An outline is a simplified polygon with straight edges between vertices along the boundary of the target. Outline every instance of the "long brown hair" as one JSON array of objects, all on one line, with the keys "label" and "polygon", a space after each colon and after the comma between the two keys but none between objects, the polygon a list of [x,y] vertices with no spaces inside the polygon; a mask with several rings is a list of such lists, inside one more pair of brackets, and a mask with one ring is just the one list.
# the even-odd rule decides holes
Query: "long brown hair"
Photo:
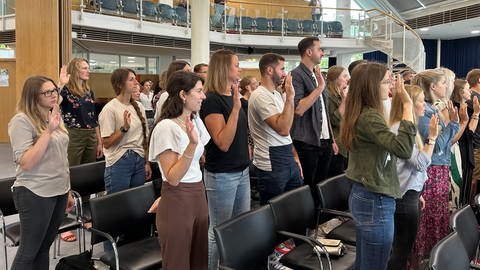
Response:
[{"label": "long brown hair", "polygon": [[454,81],[454,86],[451,97],[450,98],[453,102],[460,103],[464,102],[463,101],[463,93],[465,86],[467,83],[467,81],[463,79],[458,79]]},{"label": "long brown hair", "polygon": [[79,75],[82,62],[89,64],[87,59],[81,58],[73,58],[69,63],[67,67],[67,74],[71,74],[68,82],[66,85],[70,93],[80,97],[87,93],[89,93],[90,89],[87,81],[80,79]]},{"label": "long brown hair", "polygon": [[182,114],[183,110],[184,103],[180,97],[180,93],[182,90],[186,93],[189,93],[202,78],[195,73],[183,71],[180,70],[173,73],[169,78],[167,82],[167,91],[169,95],[163,106],[159,120],[175,118]]},{"label": "long brown hair", "polygon": [[[127,68],[121,68],[114,70],[111,76],[111,84],[113,88],[115,93],[117,96],[121,94],[123,90],[125,84],[128,79],[130,73],[136,75],[135,71],[131,69]],[[146,152],[148,148],[147,131],[146,119],[144,118],[137,101],[130,97],[130,103],[134,108],[141,122],[143,134],[143,138],[142,145]]]},{"label": "long brown hair", "polygon": [[342,72],[346,70],[344,67],[340,66],[333,66],[328,69],[326,86],[330,95],[332,96],[337,95],[339,94],[337,84],[337,80],[340,76]]},{"label": "long brown hair", "polygon": [[345,146],[347,150],[352,150],[355,136],[355,127],[358,119],[361,113],[364,108],[370,108],[375,109],[380,115],[385,115],[381,99],[380,86],[382,80],[388,70],[386,66],[378,63],[370,63],[360,64],[352,71],[349,92],[346,99],[345,111],[344,114],[346,116],[342,118],[340,126],[340,142]]},{"label": "long brown hair", "polygon": [[[43,76],[32,76],[27,79],[24,84],[22,92],[21,97],[17,105],[17,112],[21,112],[26,114],[31,121],[38,134],[42,133],[42,132],[48,128],[48,124],[47,120],[41,114],[38,105],[41,93],[41,88],[44,83],[51,82],[57,89],[57,86],[53,80],[47,77]],[[64,125],[63,120],[60,120],[59,127],[63,132],[68,133]]]},{"label": "long brown hair", "polygon": [[222,49],[214,52],[210,59],[209,66],[209,70],[204,88],[204,92],[214,92],[220,94],[227,89],[228,83],[228,78],[229,70],[232,64],[235,53],[233,51]]},{"label": "long brown hair", "polygon": [[[390,126],[397,122],[401,121],[403,116],[403,103],[396,93],[392,99],[389,123]],[[405,85],[405,89],[408,94],[411,98],[413,103],[412,112],[414,109],[415,103],[418,99],[419,95],[423,92],[422,88],[416,85]],[[423,148],[423,143],[419,133],[417,131],[416,138],[416,144],[421,151]],[[416,117],[414,117],[414,124],[417,125],[416,121]]]}]

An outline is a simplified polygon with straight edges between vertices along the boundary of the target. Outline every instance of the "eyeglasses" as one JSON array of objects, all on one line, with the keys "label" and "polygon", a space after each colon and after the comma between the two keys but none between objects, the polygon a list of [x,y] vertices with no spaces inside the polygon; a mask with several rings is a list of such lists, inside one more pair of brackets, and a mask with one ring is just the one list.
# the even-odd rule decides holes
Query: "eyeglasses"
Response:
[{"label": "eyeglasses", "polygon": [[392,80],[382,80],[381,82],[382,84],[386,84],[391,85],[392,84]]},{"label": "eyeglasses", "polygon": [[47,90],[46,90],[40,93],[41,94],[45,96],[45,97],[49,97],[53,95],[54,93],[57,94],[58,94],[59,89],[57,88],[53,88],[55,89]]}]

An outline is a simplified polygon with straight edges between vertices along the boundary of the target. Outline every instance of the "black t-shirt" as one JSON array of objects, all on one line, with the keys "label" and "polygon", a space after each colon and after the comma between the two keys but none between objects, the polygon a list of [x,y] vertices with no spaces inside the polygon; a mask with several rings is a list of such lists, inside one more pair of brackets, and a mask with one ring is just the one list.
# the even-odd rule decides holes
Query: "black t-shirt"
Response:
[{"label": "black t-shirt", "polygon": [[[473,135],[473,148],[476,149],[480,148],[480,125],[478,125]],[[480,94],[479,94],[472,90],[471,99],[467,101],[469,115],[471,118],[471,116],[473,112],[473,100],[474,96],[478,96],[477,97],[480,101]]]},{"label": "black t-shirt", "polygon": [[[206,160],[205,167],[209,172],[218,173],[239,172],[244,170],[249,165],[248,150],[248,134],[247,116],[243,109],[240,109],[237,125],[236,133],[232,143],[228,151],[224,152],[219,149],[212,138],[205,148],[205,152]],[[233,107],[233,96],[228,96],[220,95],[212,92],[206,93],[206,99],[203,101],[200,112],[201,119],[205,122],[205,118],[210,114],[222,114],[226,124]]]}]

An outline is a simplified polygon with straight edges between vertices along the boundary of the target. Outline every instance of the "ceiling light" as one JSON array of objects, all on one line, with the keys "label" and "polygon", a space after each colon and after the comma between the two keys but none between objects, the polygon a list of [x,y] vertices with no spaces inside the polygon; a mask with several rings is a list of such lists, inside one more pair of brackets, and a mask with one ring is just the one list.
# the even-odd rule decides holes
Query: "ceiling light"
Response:
[{"label": "ceiling light", "polygon": [[479,34],[480,32],[480,30],[473,30],[472,29],[471,34]]},{"label": "ceiling light", "polygon": [[135,57],[129,56],[129,57],[126,58],[130,59],[135,59]]},{"label": "ceiling light", "polygon": [[422,28],[418,29],[423,32],[427,31],[430,29],[427,27]]},{"label": "ceiling light", "polygon": [[135,63],[135,60],[129,60],[126,62],[131,63]]},{"label": "ceiling light", "polygon": [[114,64],[118,63],[115,61],[110,61],[109,63]]}]

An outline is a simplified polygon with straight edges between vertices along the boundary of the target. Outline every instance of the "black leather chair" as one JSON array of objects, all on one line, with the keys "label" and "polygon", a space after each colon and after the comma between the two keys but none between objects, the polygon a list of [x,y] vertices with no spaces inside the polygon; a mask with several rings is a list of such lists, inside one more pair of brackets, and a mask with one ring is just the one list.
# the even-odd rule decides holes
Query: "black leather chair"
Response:
[{"label": "black leather chair", "polygon": [[13,215],[18,213],[15,207],[11,190],[11,187],[15,181],[15,177],[0,179],[0,215],[2,223],[2,232],[4,245],[5,265],[6,269],[8,270],[7,255],[7,246],[18,246],[20,242],[20,222],[15,222],[11,223],[6,226],[4,217],[7,216]]},{"label": "black leather chair", "polygon": [[[159,269],[162,263],[161,250],[157,237],[153,235],[152,228],[155,223],[155,215],[146,213],[156,198],[152,183],[148,183],[144,185],[104,196],[91,199],[90,204],[92,216],[92,228],[88,229],[92,232],[91,244],[93,245],[108,240],[112,243],[113,251],[107,252],[99,259],[112,269]],[[125,244],[117,247],[117,242],[113,239],[118,237],[123,237]]]},{"label": "black leather chair", "polygon": [[322,182],[317,185],[317,190],[319,198],[319,206],[320,212],[324,214],[320,220],[320,224],[334,217],[339,216],[348,219],[326,235],[327,238],[338,239],[350,245],[356,245],[355,227],[355,223],[349,211],[348,200],[352,185],[352,182],[343,174],[328,179]]},{"label": "black leather chair", "polygon": [[458,233],[454,231],[436,244],[430,253],[429,268],[436,270],[466,270],[470,269],[470,262],[469,258]]},{"label": "black leather chair", "polygon": [[[104,175],[105,167],[105,160],[73,166],[70,167],[70,176],[71,188],[79,203],[79,213],[75,213],[75,215],[67,215],[63,221],[59,229],[59,233],[66,232],[72,230],[77,229],[78,233],[78,238],[83,240],[83,248],[85,251],[85,234],[82,229],[82,223],[89,222],[91,221],[91,216],[89,202],[87,201],[82,201],[81,197],[89,197],[90,195],[105,191]],[[54,245],[54,259],[56,254],[59,255],[61,242],[59,237]],[[81,242],[79,241],[79,251],[81,251]],[[81,222],[79,219],[80,216]]]},{"label": "black leather chair", "polygon": [[470,205],[466,205],[453,213],[450,218],[450,224],[451,228],[457,232],[459,237],[461,240],[469,258],[475,261],[478,257],[479,237],[479,232],[478,228],[479,224],[478,224],[474,213]]},{"label": "black leather chair", "polygon": [[221,224],[214,228],[218,250],[220,257],[220,269],[254,270],[255,269],[267,269],[267,258],[273,251],[276,244],[276,235],[273,214],[269,205],[265,205],[255,210],[243,214]]},{"label": "black leather chair", "polygon": [[[303,186],[296,189],[289,191],[270,200],[269,203],[272,209],[275,220],[277,234],[280,242],[286,238],[293,237],[296,241],[301,240],[294,249],[281,258],[280,262],[286,266],[295,269],[323,269],[318,259],[318,255],[313,250],[313,246],[322,246],[316,239],[306,237],[307,229],[315,229],[317,225],[316,220],[317,211],[311,191],[310,186]],[[355,247],[346,245],[346,254],[342,256],[321,256],[322,264],[334,269],[349,269],[353,268],[355,260]]]}]

